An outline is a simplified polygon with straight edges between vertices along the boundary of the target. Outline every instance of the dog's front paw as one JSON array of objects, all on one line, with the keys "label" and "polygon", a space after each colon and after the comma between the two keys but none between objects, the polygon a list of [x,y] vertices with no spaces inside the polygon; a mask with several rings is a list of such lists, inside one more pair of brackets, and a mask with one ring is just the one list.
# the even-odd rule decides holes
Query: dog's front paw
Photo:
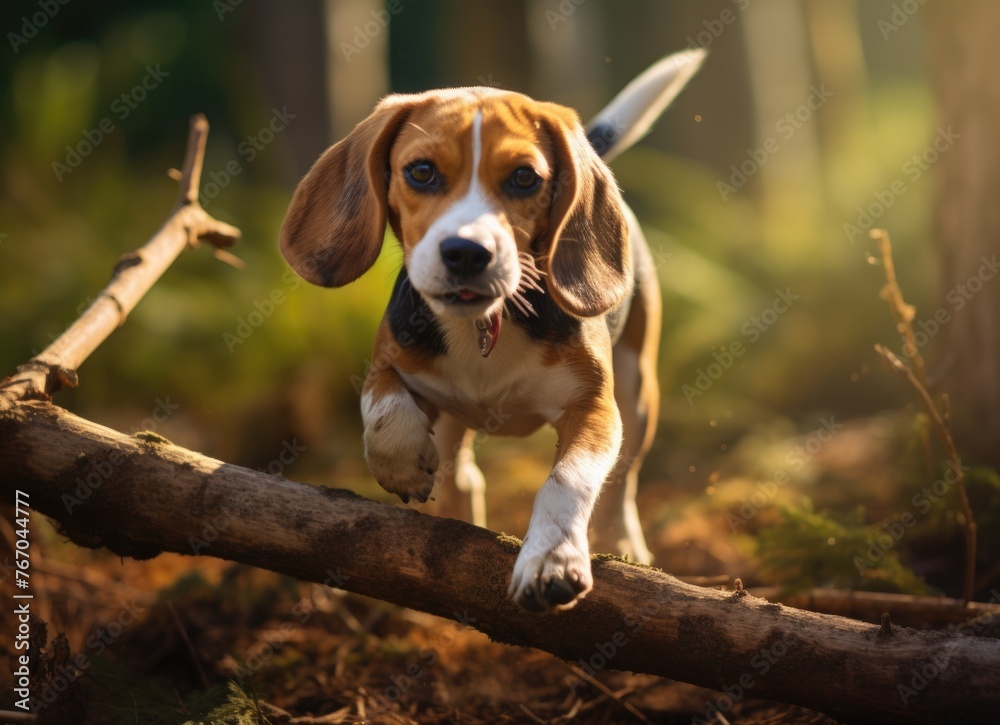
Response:
[{"label": "dog's front paw", "polygon": [[530,532],[516,561],[508,593],[513,600],[527,610],[539,612],[551,609],[569,609],[584,597],[593,585],[589,555],[585,536],[580,542],[554,527],[552,531]]},{"label": "dog's front paw", "polygon": [[432,440],[430,424],[426,415],[411,401],[411,406],[398,406],[379,415],[375,415],[367,425],[364,434],[365,456],[373,476],[384,489],[399,496],[404,503],[408,503],[411,496],[425,504],[432,491],[439,462],[438,454]]}]

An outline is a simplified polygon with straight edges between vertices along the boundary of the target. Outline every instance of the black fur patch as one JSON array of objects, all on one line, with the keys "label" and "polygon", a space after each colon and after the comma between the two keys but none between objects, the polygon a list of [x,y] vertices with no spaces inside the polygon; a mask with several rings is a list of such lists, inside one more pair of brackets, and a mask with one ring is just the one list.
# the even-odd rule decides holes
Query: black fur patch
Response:
[{"label": "black fur patch", "polygon": [[447,346],[443,335],[435,317],[423,298],[413,288],[409,281],[407,272],[404,266],[397,277],[388,307],[389,324],[394,336],[401,347],[436,357],[446,354]]},{"label": "black fur patch", "polygon": [[[511,321],[526,332],[530,338],[555,343],[564,343],[578,335],[581,324],[580,320],[567,313],[554,302],[549,294],[530,289],[522,293],[523,298],[533,307],[537,315],[526,315],[518,310],[511,302],[507,306]],[[539,284],[545,289],[544,280]]]},{"label": "black fur patch", "polygon": [[621,135],[617,129],[608,124],[598,124],[587,133],[587,139],[599,156],[604,156],[620,140]]}]

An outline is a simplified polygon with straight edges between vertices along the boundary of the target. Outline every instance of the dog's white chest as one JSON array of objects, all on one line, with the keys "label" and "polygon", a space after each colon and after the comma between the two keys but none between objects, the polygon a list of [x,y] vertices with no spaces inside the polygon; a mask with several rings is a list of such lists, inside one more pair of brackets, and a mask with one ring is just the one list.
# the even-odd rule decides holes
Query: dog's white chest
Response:
[{"label": "dog's white chest", "polygon": [[488,357],[482,357],[479,347],[477,331],[471,321],[448,322],[443,327],[448,349],[447,354],[438,357],[429,369],[412,373],[400,372],[406,386],[442,410],[452,414],[472,429],[480,429],[490,423],[503,422],[502,433],[520,435],[535,429],[545,422],[552,423],[561,416],[567,403],[577,392],[578,386],[572,375],[563,366],[544,363],[544,349],[513,324],[504,324],[494,348]]}]

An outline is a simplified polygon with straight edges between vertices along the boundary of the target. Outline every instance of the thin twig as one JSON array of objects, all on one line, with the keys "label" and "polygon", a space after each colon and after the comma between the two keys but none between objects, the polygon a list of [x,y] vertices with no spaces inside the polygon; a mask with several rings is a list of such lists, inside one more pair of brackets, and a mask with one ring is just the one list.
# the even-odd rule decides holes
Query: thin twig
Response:
[{"label": "thin twig", "polygon": [[206,117],[202,114],[197,114],[190,119],[190,129],[184,163],[181,174],[176,205],[179,208],[186,205],[197,205],[200,182],[209,127]]},{"label": "thin twig", "polygon": [[99,345],[116,329],[121,326],[139,301],[181,253],[200,238],[216,246],[232,246],[242,233],[237,228],[216,220],[201,208],[197,199],[208,127],[205,116],[192,116],[185,160],[179,182],[178,199],[168,219],[148,242],[136,251],[123,255],[114,269],[109,283],[90,306],[70,327],[35,358],[18,367],[18,372],[0,383],[0,410],[8,408],[19,400],[34,399],[47,400],[62,387],[76,387],[78,380],[76,371]]},{"label": "thin twig", "polygon": [[590,675],[574,664],[571,668],[574,674],[590,684],[599,690],[606,696],[624,708],[638,720],[645,723],[650,723],[649,719],[640,711],[631,704],[609,689],[606,685]]},{"label": "thin twig", "polygon": [[172,602],[167,599],[167,605],[171,613],[192,660],[197,670],[204,690],[208,690],[211,687],[196,651],[182,623]]},{"label": "thin twig", "polygon": [[988,588],[996,578],[1000,577],[1000,561],[997,561],[993,566],[986,574],[982,575],[976,585],[976,590],[981,591]]},{"label": "thin twig", "polygon": [[907,381],[917,393],[929,415],[944,445],[951,467],[956,478],[956,485],[962,509],[966,549],[966,559],[964,589],[964,598],[966,603],[970,602],[974,594],[975,580],[975,564],[977,533],[977,528],[967,494],[959,457],[949,428],[930,395],[911,369],[889,350],[880,344],[876,344],[875,349],[882,359],[887,369]]},{"label": "thin twig", "polygon": [[547,722],[536,715],[528,708],[523,704],[523,703],[519,704],[519,709],[529,717],[533,722],[538,723],[545,725]]},{"label": "thin twig", "polygon": [[905,348],[903,353],[912,358],[916,377],[923,384],[926,378],[925,364],[916,344],[912,323],[915,313],[915,308],[905,302],[896,278],[892,254],[890,237],[885,229],[871,229],[870,234],[871,238],[879,243],[885,275],[887,282],[880,293],[881,297],[887,301],[891,312],[897,323],[897,330],[904,336],[906,343],[912,351],[912,357]]}]

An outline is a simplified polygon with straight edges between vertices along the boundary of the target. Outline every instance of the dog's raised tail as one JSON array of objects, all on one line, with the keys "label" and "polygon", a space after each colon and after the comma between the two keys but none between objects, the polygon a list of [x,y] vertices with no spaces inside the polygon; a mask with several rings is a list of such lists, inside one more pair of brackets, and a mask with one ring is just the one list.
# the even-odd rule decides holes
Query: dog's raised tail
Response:
[{"label": "dog's raised tail", "polygon": [[645,136],[668,105],[672,102],[698,70],[707,54],[705,50],[698,48],[683,51],[664,57],[630,82],[586,127],[587,137],[598,154],[607,162]]}]

